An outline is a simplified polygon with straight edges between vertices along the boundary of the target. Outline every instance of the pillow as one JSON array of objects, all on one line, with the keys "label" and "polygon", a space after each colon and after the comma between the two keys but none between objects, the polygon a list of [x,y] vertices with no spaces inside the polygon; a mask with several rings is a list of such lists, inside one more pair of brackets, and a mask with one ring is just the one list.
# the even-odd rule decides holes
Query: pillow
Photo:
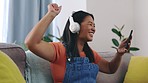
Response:
[{"label": "pillow", "polygon": [[21,73],[16,65],[10,57],[1,51],[0,52],[0,83],[25,83],[25,81]]},{"label": "pillow", "polygon": [[125,77],[124,82],[125,83],[148,83],[148,57],[146,56],[132,56],[129,64],[128,70]]}]

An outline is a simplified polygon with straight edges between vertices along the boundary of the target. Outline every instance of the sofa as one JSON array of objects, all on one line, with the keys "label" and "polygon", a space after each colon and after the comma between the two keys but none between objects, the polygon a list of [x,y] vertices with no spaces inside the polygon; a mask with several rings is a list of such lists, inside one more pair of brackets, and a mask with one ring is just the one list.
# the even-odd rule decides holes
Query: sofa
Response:
[{"label": "sofa", "polygon": [[[6,53],[16,64],[24,77],[26,81],[26,83],[53,83],[53,82],[50,70],[50,62],[47,61],[35,55],[35,54],[28,50],[29,51],[24,51],[21,46],[20,46],[16,44],[0,43],[0,50]],[[131,56],[133,56],[133,54],[129,53],[125,53],[121,61],[121,63],[116,73],[112,74],[107,74],[99,72],[97,78],[97,83],[123,83],[128,67]],[[99,52],[99,55],[103,57],[103,58],[107,60],[111,60],[114,56],[115,53],[113,52]]]}]

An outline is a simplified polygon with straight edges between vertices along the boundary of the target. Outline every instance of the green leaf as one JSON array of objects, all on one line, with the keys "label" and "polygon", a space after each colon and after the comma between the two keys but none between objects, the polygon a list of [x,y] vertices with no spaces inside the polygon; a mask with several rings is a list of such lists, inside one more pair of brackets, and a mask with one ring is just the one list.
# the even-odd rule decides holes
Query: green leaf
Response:
[{"label": "green leaf", "polygon": [[118,47],[119,46],[119,42],[114,38],[113,37],[112,41],[114,45]]},{"label": "green leaf", "polygon": [[121,28],[121,31],[123,29],[125,25],[124,24]]},{"label": "green leaf", "polygon": [[51,40],[48,36],[44,36],[43,39],[44,41],[49,42],[53,42],[52,39]]},{"label": "green leaf", "polygon": [[61,41],[61,38],[59,38],[51,34],[48,34],[49,37],[54,37],[58,40]]},{"label": "green leaf", "polygon": [[122,36],[121,31],[119,31],[119,37],[121,41]]},{"label": "green leaf", "polygon": [[56,37],[53,35],[48,33],[48,36],[52,37]]},{"label": "green leaf", "polygon": [[118,26],[114,25],[118,30],[120,30]]},{"label": "green leaf", "polygon": [[27,51],[28,49],[25,43],[21,43],[20,45],[24,51]]},{"label": "green leaf", "polygon": [[116,49],[118,48],[114,46],[113,46],[110,47]]},{"label": "green leaf", "polygon": [[130,47],[130,49],[128,50],[132,51],[136,51],[141,50],[139,48],[135,47]]},{"label": "green leaf", "polygon": [[120,34],[118,30],[114,28],[112,28],[112,32],[119,36],[120,38]]}]

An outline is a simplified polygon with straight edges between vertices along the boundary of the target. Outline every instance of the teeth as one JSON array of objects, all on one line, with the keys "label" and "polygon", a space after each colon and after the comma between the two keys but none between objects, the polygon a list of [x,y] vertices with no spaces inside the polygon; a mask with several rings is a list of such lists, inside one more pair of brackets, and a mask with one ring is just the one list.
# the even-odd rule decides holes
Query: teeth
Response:
[{"label": "teeth", "polygon": [[89,33],[92,35],[93,35],[93,33]]}]

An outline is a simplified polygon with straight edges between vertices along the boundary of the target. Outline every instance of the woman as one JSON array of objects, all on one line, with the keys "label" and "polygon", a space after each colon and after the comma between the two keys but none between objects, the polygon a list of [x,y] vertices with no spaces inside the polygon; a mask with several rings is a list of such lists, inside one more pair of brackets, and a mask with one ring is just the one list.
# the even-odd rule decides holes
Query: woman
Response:
[{"label": "woman", "polygon": [[[65,29],[63,35],[63,42],[53,42],[49,43],[42,41],[43,34],[44,34],[47,28],[54,18],[59,14],[61,10],[61,6],[59,6],[53,3],[48,5],[48,11],[44,17],[37,24],[28,35],[25,40],[25,42],[27,46],[32,52],[41,57],[51,62],[51,70],[54,82],[55,83],[78,83],[76,82],[85,83],[96,83],[96,78],[98,71],[100,71],[106,73],[114,73],[117,69],[120,63],[122,56],[127,50],[126,48],[125,50],[125,45],[127,40],[123,41],[118,48],[115,57],[112,61],[109,62],[99,56],[95,51],[91,49],[87,43],[93,40],[93,36],[95,32],[95,26],[94,19],[93,15],[83,11],[74,12],[69,18],[66,24]],[[75,24],[76,21],[76,26],[71,24]]]}]

